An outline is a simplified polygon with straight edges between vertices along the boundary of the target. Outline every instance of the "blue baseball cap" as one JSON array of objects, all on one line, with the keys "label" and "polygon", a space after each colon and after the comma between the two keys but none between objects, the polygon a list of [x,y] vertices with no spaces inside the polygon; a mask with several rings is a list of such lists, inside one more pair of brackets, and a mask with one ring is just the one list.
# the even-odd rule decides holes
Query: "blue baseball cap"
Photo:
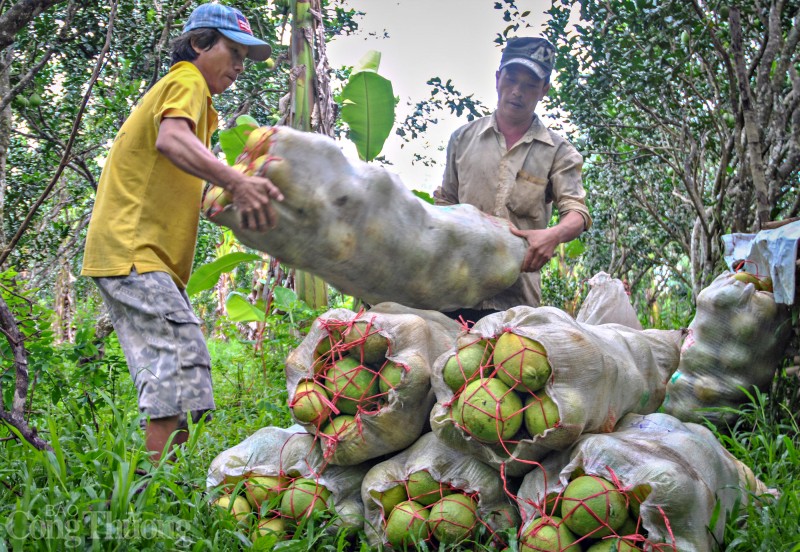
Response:
[{"label": "blue baseball cap", "polygon": [[254,37],[248,21],[240,11],[234,8],[217,3],[207,3],[199,6],[191,13],[183,28],[183,33],[200,28],[212,28],[217,30],[223,35],[236,43],[248,46],[248,58],[257,61],[263,61],[270,57],[271,51],[271,46],[265,42]]}]

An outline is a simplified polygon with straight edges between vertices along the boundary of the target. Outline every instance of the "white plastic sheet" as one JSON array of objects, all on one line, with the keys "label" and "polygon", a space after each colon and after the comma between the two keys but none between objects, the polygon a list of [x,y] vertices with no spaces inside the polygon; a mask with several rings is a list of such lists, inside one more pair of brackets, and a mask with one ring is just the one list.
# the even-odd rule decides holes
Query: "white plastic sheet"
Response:
[{"label": "white plastic sheet", "polygon": [[743,267],[745,271],[761,278],[770,276],[773,282],[773,291],[776,304],[794,305],[796,265],[798,246],[800,239],[800,220],[772,230],[765,230],[755,234],[745,234],[739,233],[722,236],[725,247],[724,258],[729,268],[735,272],[744,261]]}]

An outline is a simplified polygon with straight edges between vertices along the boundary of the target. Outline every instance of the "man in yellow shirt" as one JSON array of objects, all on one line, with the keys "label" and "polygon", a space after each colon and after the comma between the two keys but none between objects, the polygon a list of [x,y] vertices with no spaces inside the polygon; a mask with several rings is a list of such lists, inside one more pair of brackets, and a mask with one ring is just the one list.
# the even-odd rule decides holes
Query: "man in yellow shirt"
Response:
[{"label": "man in yellow shirt", "polygon": [[[539,306],[541,296],[539,271],[553,255],[556,247],[577,237],[591,225],[581,177],[582,155],[562,137],[545,127],[535,112],[537,104],[548,94],[556,50],[548,40],[538,37],[509,38],[496,74],[497,108],[492,115],[471,122],[455,131],[449,140],[443,184],[433,193],[438,205],[469,203],[488,214],[508,220],[516,227],[512,232],[528,241],[528,249],[521,267],[522,274],[511,287],[469,309],[446,313],[454,318],[476,321],[483,316],[519,305]],[[548,228],[554,203],[559,214],[559,223]]]},{"label": "man in yellow shirt", "polygon": [[121,128],[111,148],[102,173],[86,242],[82,274],[95,279],[108,310],[138,392],[139,409],[143,416],[147,448],[159,459],[171,437],[173,446],[188,440],[187,411],[195,421],[214,408],[208,349],[184,289],[191,273],[197,237],[203,180],[228,190],[246,228],[264,231],[274,225],[276,215],[269,201],[284,199],[279,190],[266,178],[244,175],[217,159],[209,150],[211,136],[219,121],[210,97],[229,88],[243,70],[244,59],[266,60],[272,51],[269,45],[253,36],[247,19],[237,9],[211,2],[195,8],[172,46],[172,68],[148,91]]}]

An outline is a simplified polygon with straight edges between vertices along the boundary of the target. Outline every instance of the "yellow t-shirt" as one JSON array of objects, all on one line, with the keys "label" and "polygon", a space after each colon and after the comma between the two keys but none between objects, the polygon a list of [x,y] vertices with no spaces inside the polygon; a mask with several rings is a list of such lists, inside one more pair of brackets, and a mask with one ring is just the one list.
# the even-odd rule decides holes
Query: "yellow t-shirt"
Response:
[{"label": "yellow t-shirt", "polygon": [[111,148],[101,175],[85,247],[82,275],[96,277],[128,275],[133,267],[140,273],[163,271],[168,272],[179,287],[184,288],[190,276],[196,243],[203,183],[201,179],[184,172],[156,150],[155,145],[160,123],[165,116],[189,119],[198,138],[208,147],[218,119],[206,81],[198,69],[191,62],[179,62],[147,93],[122,126]]}]

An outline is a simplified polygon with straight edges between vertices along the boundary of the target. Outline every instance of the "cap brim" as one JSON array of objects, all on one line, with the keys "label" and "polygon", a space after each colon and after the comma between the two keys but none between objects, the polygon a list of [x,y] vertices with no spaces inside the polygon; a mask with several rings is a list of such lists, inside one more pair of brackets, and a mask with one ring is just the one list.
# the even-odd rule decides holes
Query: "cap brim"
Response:
[{"label": "cap brim", "polygon": [[263,41],[243,32],[233,31],[225,29],[216,29],[222,34],[236,43],[248,46],[248,53],[247,57],[255,61],[263,61],[270,57],[272,49],[270,45]]},{"label": "cap brim", "polygon": [[533,72],[536,77],[543,80],[549,77],[550,72],[544,69],[542,66],[535,62],[530,60],[516,58],[508,61],[502,64],[499,69],[500,70],[512,64],[516,64],[521,65]]}]

